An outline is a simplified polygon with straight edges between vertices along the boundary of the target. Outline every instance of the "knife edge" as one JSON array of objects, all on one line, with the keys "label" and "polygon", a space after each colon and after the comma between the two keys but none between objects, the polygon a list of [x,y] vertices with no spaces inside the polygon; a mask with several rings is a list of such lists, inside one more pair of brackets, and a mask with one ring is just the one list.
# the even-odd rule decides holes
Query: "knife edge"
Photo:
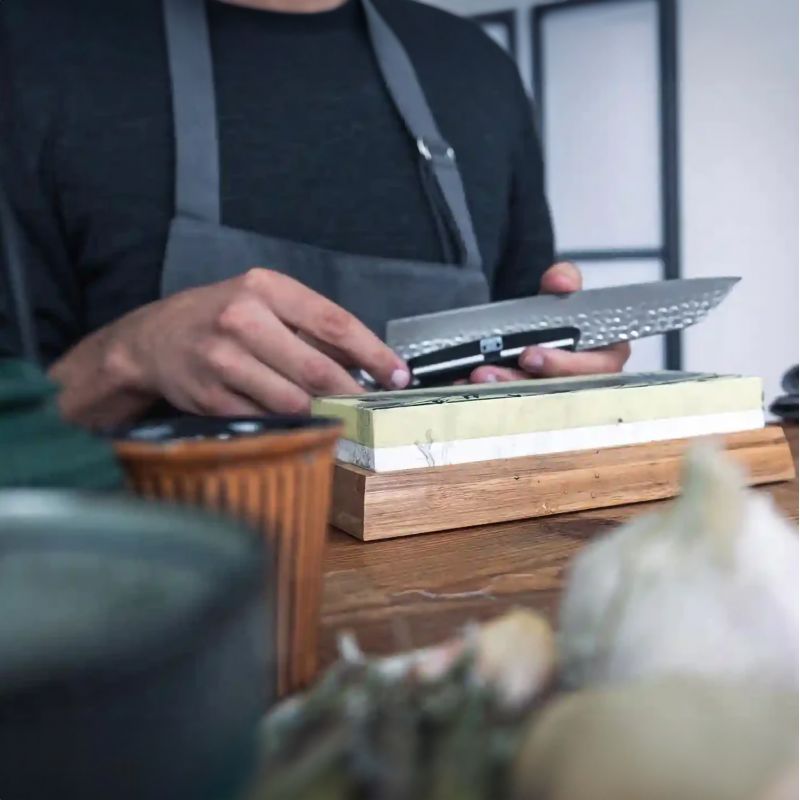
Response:
[{"label": "knife edge", "polygon": [[740,279],[736,277],[668,280],[595,289],[560,295],[541,295],[393,320],[387,324],[387,343],[405,358],[431,353],[444,348],[493,335],[505,335],[525,331],[570,325],[578,327],[582,333],[579,349],[590,349],[616,342],[636,339],[682,329],[697,323],[723,300]]}]

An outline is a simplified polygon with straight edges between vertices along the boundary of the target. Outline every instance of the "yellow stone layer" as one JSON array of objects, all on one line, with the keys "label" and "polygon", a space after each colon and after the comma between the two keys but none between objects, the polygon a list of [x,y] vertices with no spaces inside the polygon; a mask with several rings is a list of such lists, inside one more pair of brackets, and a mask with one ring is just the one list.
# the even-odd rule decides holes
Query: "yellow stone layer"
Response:
[{"label": "yellow stone layer", "polygon": [[[312,406],[312,414],[339,418],[345,423],[344,438],[371,448],[391,447],[426,442],[443,442],[537,432],[750,410],[763,407],[763,388],[760,378],[690,374],[677,382],[657,383],[654,378],[665,380],[679,377],[680,373],[645,373],[640,381],[627,386],[592,388],[592,382],[609,381],[609,376],[543,380],[469,387],[463,386],[316,399]],[[525,393],[562,385],[564,390],[551,394]],[[369,408],[374,403],[393,405],[386,408]],[[627,381],[640,376],[626,376]]]}]

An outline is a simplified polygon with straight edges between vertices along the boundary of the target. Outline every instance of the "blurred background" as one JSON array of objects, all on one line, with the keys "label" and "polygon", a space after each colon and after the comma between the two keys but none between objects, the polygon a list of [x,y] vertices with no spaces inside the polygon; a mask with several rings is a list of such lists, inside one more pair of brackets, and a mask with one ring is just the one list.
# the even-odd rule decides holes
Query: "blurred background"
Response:
[{"label": "blurred background", "polygon": [[767,403],[780,393],[780,377],[798,358],[798,4],[796,0],[564,0],[555,3],[526,0],[426,0],[431,4],[474,19],[515,59],[532,98],[543,143],[558,252],[582,265],[588,288],[669,277],[739,276],[744,280],[704,324],[666,342],[642,341],[635,346],[630,369],[672,368],[756,375],[764,378]]}]

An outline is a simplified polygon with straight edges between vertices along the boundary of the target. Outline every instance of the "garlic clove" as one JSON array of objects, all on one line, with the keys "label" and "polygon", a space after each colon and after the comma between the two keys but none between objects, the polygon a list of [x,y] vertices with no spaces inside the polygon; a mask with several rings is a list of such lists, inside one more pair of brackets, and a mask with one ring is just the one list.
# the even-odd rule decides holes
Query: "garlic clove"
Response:
[{"label": "garlic clove", "polygon": [[482,682],[495,688],[502,706],[509,710],[523,708],[550,685],[555,672],[556,660],[555,636],[547,620],[538,614],[519,608],[481,627],[475,643],[476,665],[476,675]]}]

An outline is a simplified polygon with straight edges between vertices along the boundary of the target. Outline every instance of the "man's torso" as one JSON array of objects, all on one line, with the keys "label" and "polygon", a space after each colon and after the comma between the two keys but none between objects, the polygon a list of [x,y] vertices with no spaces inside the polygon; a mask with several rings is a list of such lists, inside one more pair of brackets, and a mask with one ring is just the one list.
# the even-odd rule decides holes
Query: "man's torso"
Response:
[{"label": "man's torso", "polygon": [[[280,15],[211,2],[209,12],[219,120],[223,223],[232,227],[352,253],[434,262],[444,258],[431,211],[421,185],[416,149],[388,95],[374,60],[359,3],[353,2],[323,15]],[[26,137],[22,168],[35,176],[45,195],[39,202],[53,205],[64,253],[48,254],[78,267],[84,330],[92,330],[157,297],[167,232],[174,205],[174,147],[172,114],[161,0],[93,0],[16,2],[4,12],[14,73],[11,86],[23,110],[20,137]],[[376,4],[408,49],[443,133],[456,149],[489,280],[503,255],[512,175],[512,153],[520,128],[520,111],[511,62],[473,26],[416,3],[377,0]],[[31,232],[44,248],[61,246],[48,241],[49,232]]]}]

